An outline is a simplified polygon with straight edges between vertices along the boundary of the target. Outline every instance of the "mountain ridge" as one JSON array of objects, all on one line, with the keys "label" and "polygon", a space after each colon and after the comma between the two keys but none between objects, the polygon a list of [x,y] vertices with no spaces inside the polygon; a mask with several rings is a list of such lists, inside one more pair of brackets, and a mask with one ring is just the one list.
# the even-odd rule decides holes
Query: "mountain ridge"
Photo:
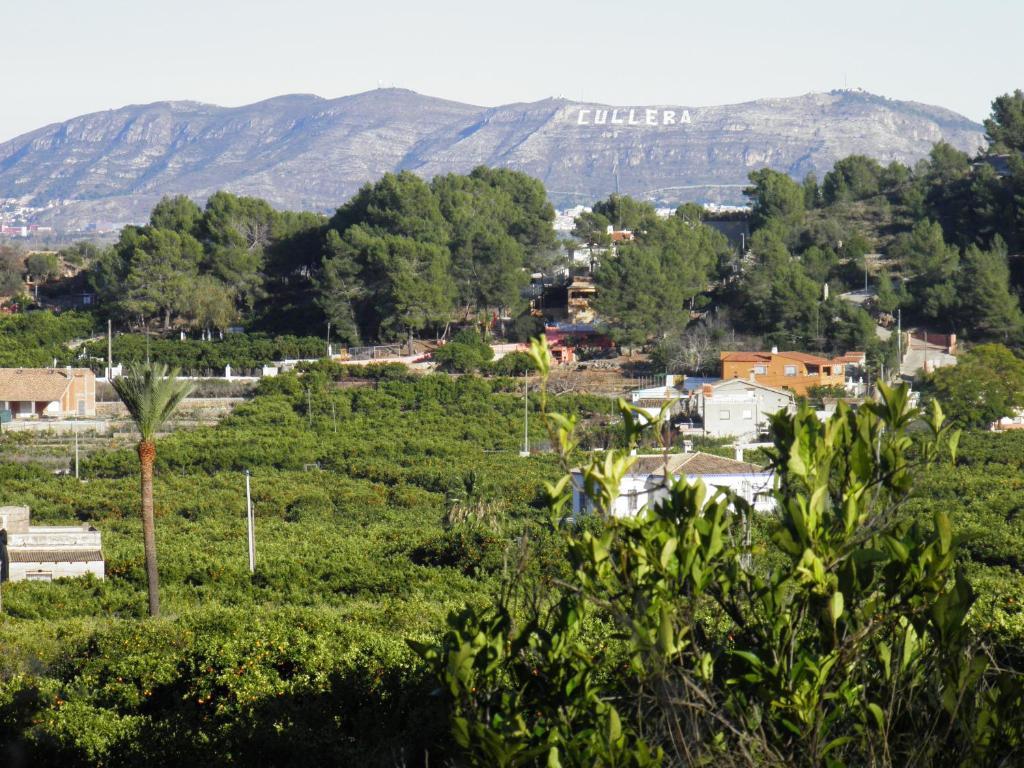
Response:
[{"label": "mountain ridge", "polygon": [[822,176],[838,158],[858,152],[885,161],[915,162],[939,139],[972,153],[984,145],[983,127],[946,108],[849,90],[760,99],[735,104],[698,107],[667,104],[620,106],[555,98],[485,107],[424,95],[406,89],[382,88],[330,99],[311,94],[284,94],[233,108],[193,101],[161,101],[86,114],[37,129],[0,144],[0,197],[33,208],[35,221],[72,229],[100,219],[117,222],[143,221],[152,205],[164,194],[185,194],[201,200],[218,189],[263,197],[278,207],[329,211],[341,204],[363,184],[391,171],[410,170],[427,178],[484,164],[522,170],[543,180],[555,204],[589,203],[618,189],[666,205],[686,201],[738,202],[749,171],[768,165],[799,178],[810,171]]}]

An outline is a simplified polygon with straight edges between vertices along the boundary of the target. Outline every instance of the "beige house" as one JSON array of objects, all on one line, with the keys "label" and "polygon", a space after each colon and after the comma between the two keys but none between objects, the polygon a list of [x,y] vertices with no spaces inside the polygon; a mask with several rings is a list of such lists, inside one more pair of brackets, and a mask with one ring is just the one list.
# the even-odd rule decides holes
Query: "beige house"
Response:
[{"label": "beige house", "polygon": [[96,412],[96,375],[89,369],[69,368],[12,368],[0,369],[0,410],[9,410],[16,419],[34,418],[93,417]]},{"label": "beige house", "polygon": [[56,578],[85,576],[90,573],[101,579],[105,576],[105,564],[102,552],[100,532],[88,525],[74,526],[30,526],[30,511],[28,507],[8,506],[0,508],[0,581],[18,581],[27,580],[50,581]]}]

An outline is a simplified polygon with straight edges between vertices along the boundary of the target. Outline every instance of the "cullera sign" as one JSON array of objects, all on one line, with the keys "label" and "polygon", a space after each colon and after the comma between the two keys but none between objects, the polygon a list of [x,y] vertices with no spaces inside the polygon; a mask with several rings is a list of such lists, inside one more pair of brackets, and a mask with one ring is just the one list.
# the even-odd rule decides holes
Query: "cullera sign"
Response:
[{"label": "cullera sign", "polygon": [[593,108],[580,108],[578,112],[576,125],[585,125],[666,126],[688,124],[692,123],[689,111],[685,109],[677,110],[654,108],[605,109]]}]

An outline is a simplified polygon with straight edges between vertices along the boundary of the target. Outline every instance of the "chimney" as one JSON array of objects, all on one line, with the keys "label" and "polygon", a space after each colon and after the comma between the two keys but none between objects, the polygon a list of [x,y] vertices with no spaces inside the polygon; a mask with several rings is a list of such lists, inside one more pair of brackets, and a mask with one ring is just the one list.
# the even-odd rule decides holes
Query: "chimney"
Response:
[{"label": "chimney", "polygon": [[741,445],[737,444],[733,446],[734,448],[734,457],[736,461],[744,461],[744,449]]},{"label": "chimney", "polygon": [[665,387],[670,388],[674,387],[675,383],[675,379],[674,375],[670,374],[666,374],[665,381]]},{"label": "chimney", "polygon": [[778,347],[775,345],[773,345],[771,349],[771,353],[774,354],[778,354]]}]

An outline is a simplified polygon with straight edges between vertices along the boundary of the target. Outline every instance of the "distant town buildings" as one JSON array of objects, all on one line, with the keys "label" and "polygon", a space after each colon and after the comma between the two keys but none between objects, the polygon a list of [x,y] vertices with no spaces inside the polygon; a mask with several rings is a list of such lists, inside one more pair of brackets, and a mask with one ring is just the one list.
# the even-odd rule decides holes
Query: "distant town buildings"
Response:
[{"label": "distant town buildings", "polygon": [[101,579],[105,576],[105,565],[101,543],[101,533],[89,525],[73,526],[30,526],[30,508],[21,506],[2,506],[0,510],[0,581],[50,581],[56,578],[85,576],[90,573]]},{"label": "distant town buildings", "polygon": [[26,238],[38,235],[46,235],[53,234],[54,230],[50,227],[33,224],[18,224],[12,225],[2,224],[0,227],[0,235],[19,238]]}]

